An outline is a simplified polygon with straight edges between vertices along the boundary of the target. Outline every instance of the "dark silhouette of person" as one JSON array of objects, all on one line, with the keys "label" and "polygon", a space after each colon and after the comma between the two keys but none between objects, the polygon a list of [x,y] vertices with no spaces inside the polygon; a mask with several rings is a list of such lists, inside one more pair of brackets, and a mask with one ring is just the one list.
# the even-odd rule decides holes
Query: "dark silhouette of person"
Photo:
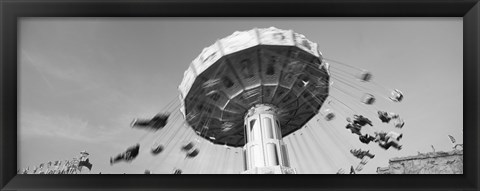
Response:
[{"label": "dark silhouette of person", "polygon": [[138,156],[139,152],[140,146],[141,145],[137,144],[136,145],[129,148],[123,153],[122,153],[118,155],[114,158],[110,158],[110,163],[111,165],[118,162],[123,161],[130,162],[135,159]]},{"label": "dark silhouette of person", "polygon": [[132,127],[135,128],[144,128],[158,130],[166,126],[170,114],[166,113],[162,113],[164,114],[159,114],[155,115],[152,119],[134,119],[131,124]]}]

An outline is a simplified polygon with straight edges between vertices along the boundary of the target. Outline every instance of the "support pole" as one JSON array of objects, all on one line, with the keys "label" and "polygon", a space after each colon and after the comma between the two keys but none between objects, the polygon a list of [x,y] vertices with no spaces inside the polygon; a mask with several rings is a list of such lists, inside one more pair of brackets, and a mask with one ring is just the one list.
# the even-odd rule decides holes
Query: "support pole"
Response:
[{"label": "support pole", "polygon": [[295,170],[290,167],[286,146],[282,139],[282,135],[279,121],[277,117],[277,109],[275,106],[266,104],[259,104],[249,109],[249,110],[245,117],[244,123],[245,133],[245,145],[243,149],[244,153],[245,167],[243,174],[295,174]]}]

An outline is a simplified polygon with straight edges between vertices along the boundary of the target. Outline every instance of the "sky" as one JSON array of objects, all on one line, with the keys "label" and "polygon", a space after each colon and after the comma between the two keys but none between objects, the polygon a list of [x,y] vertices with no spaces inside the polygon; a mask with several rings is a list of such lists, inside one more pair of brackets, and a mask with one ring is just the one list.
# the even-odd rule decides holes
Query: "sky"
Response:
[{"label": "sky", "polygon": [[[349,66],[331,62],[333,86],[329,94],[331,102],[322,106],[321,110],[330,109],[337,115],[333,121],[317,123],[321,116],[317,115],[303,128],[284,138],[292,167],[299,173],[336,173],[339,168],[348,169],[360,161],[351,156],[348,150],[354,148],[367,149],[376,155],[358,174],[375,174],[377,167],[388,167],[388,158],[409,156],[432,151],[432,146],[438,151],[448,151],[453,148],[448,135],[454,136],[458,143],[463,143],[463,73],[462,18],[21,18],[19,26],[19,62],[18,165],[19,169],[50,161],[71,159],[79,156],[80,151],[85,150],[90,153],[90,161],[93,165],[92,174],[126,173],[141,174],[147,169],[155,173],[172,173],[174,168],[180,168],[186,173],[239,173],[243,171],[241,148],[229,148],[219,145],[213,145],[195,136],[189,128],[184,126],[178,112],[178,87],[189,64],[206,47],[234,32],[273,26],[282,29],[290,29],[319,44],[319,49],[325,58],[345,63]],[[370,117],[375,127],[364,127],[362,133],[371,133],[376,130],[403,132],[403,149],[399,151],[395,149],[383,150],[373,143],[366,145],[359,142],[357,137],[344,128],[347,122],[345,118],[355,113]],[[175,110],[168,127],[156,132],[149,132],[128,127],[134,117],[149,118],[166,109]],[[133,162],[110,165],[109,158],[137,143],[141,144],[140,154]],[[399,114],[406,122],[402,129],[393,128],[391,124],[382,124],[376,117],[376,110],[384,110]],[[177,148],[193,139],[200,150],[200,154],[194,159],[185,159],[185,155]],[[373,82],[361,83],[353,77],[359,73],[363,68],[373,74]],[[402,91],[406,97],[399,103],[394,103],[386,99],[394,88]],[[375,105],[363,105],[358,99],[367,92],[378,96]],[[153,157],[148,151],[155,143],[167,145],[166,151]],[[339,81],[345,78],[350,79],[349,84]],[[349,85],[360,87],[362,92]]]}]

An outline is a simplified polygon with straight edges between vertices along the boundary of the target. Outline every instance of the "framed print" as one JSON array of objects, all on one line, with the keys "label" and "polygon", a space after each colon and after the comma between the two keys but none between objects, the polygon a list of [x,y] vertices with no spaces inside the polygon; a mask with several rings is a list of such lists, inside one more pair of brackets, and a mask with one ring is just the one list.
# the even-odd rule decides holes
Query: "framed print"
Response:
[{"label": "framed print", "polygon": [[255,2],[185,1],[39,1],[1,1],[2,22],[0,149],[0,185],[2,190],[166,190],[332,190],[394,189],[415,190],[421,189],[474,190],[479,189],[478,152],[478,83],[480,6],[477,1],[364,1],[259,1]]}]

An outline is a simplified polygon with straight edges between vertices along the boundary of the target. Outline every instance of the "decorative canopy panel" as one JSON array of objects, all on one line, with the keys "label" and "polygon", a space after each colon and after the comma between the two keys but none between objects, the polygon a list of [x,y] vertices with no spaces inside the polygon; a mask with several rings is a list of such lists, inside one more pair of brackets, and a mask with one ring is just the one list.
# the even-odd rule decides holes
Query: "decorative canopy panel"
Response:
[{"label": "decorative canopy panel", "polygon": [[183,80],[179,87],[182,105],[181,111],[189,125],[201,136],[217,144],[225,144],[237,147],[244,145],[244,117],[249,108],[257,104],[274,104],[278,109],[282,135],[285,136],[300,128],[317,113],[329,93],[329,80],[328,65],[322,62],[322,55],[317,49],[317,44],[310,41],[302,35],[289,30],[283,30],[271,27],[264,29],[256,29],[240,32],[236,32],[229,36],[204,49],[200,55],[194,59],[189,68],[185,71]]}]

